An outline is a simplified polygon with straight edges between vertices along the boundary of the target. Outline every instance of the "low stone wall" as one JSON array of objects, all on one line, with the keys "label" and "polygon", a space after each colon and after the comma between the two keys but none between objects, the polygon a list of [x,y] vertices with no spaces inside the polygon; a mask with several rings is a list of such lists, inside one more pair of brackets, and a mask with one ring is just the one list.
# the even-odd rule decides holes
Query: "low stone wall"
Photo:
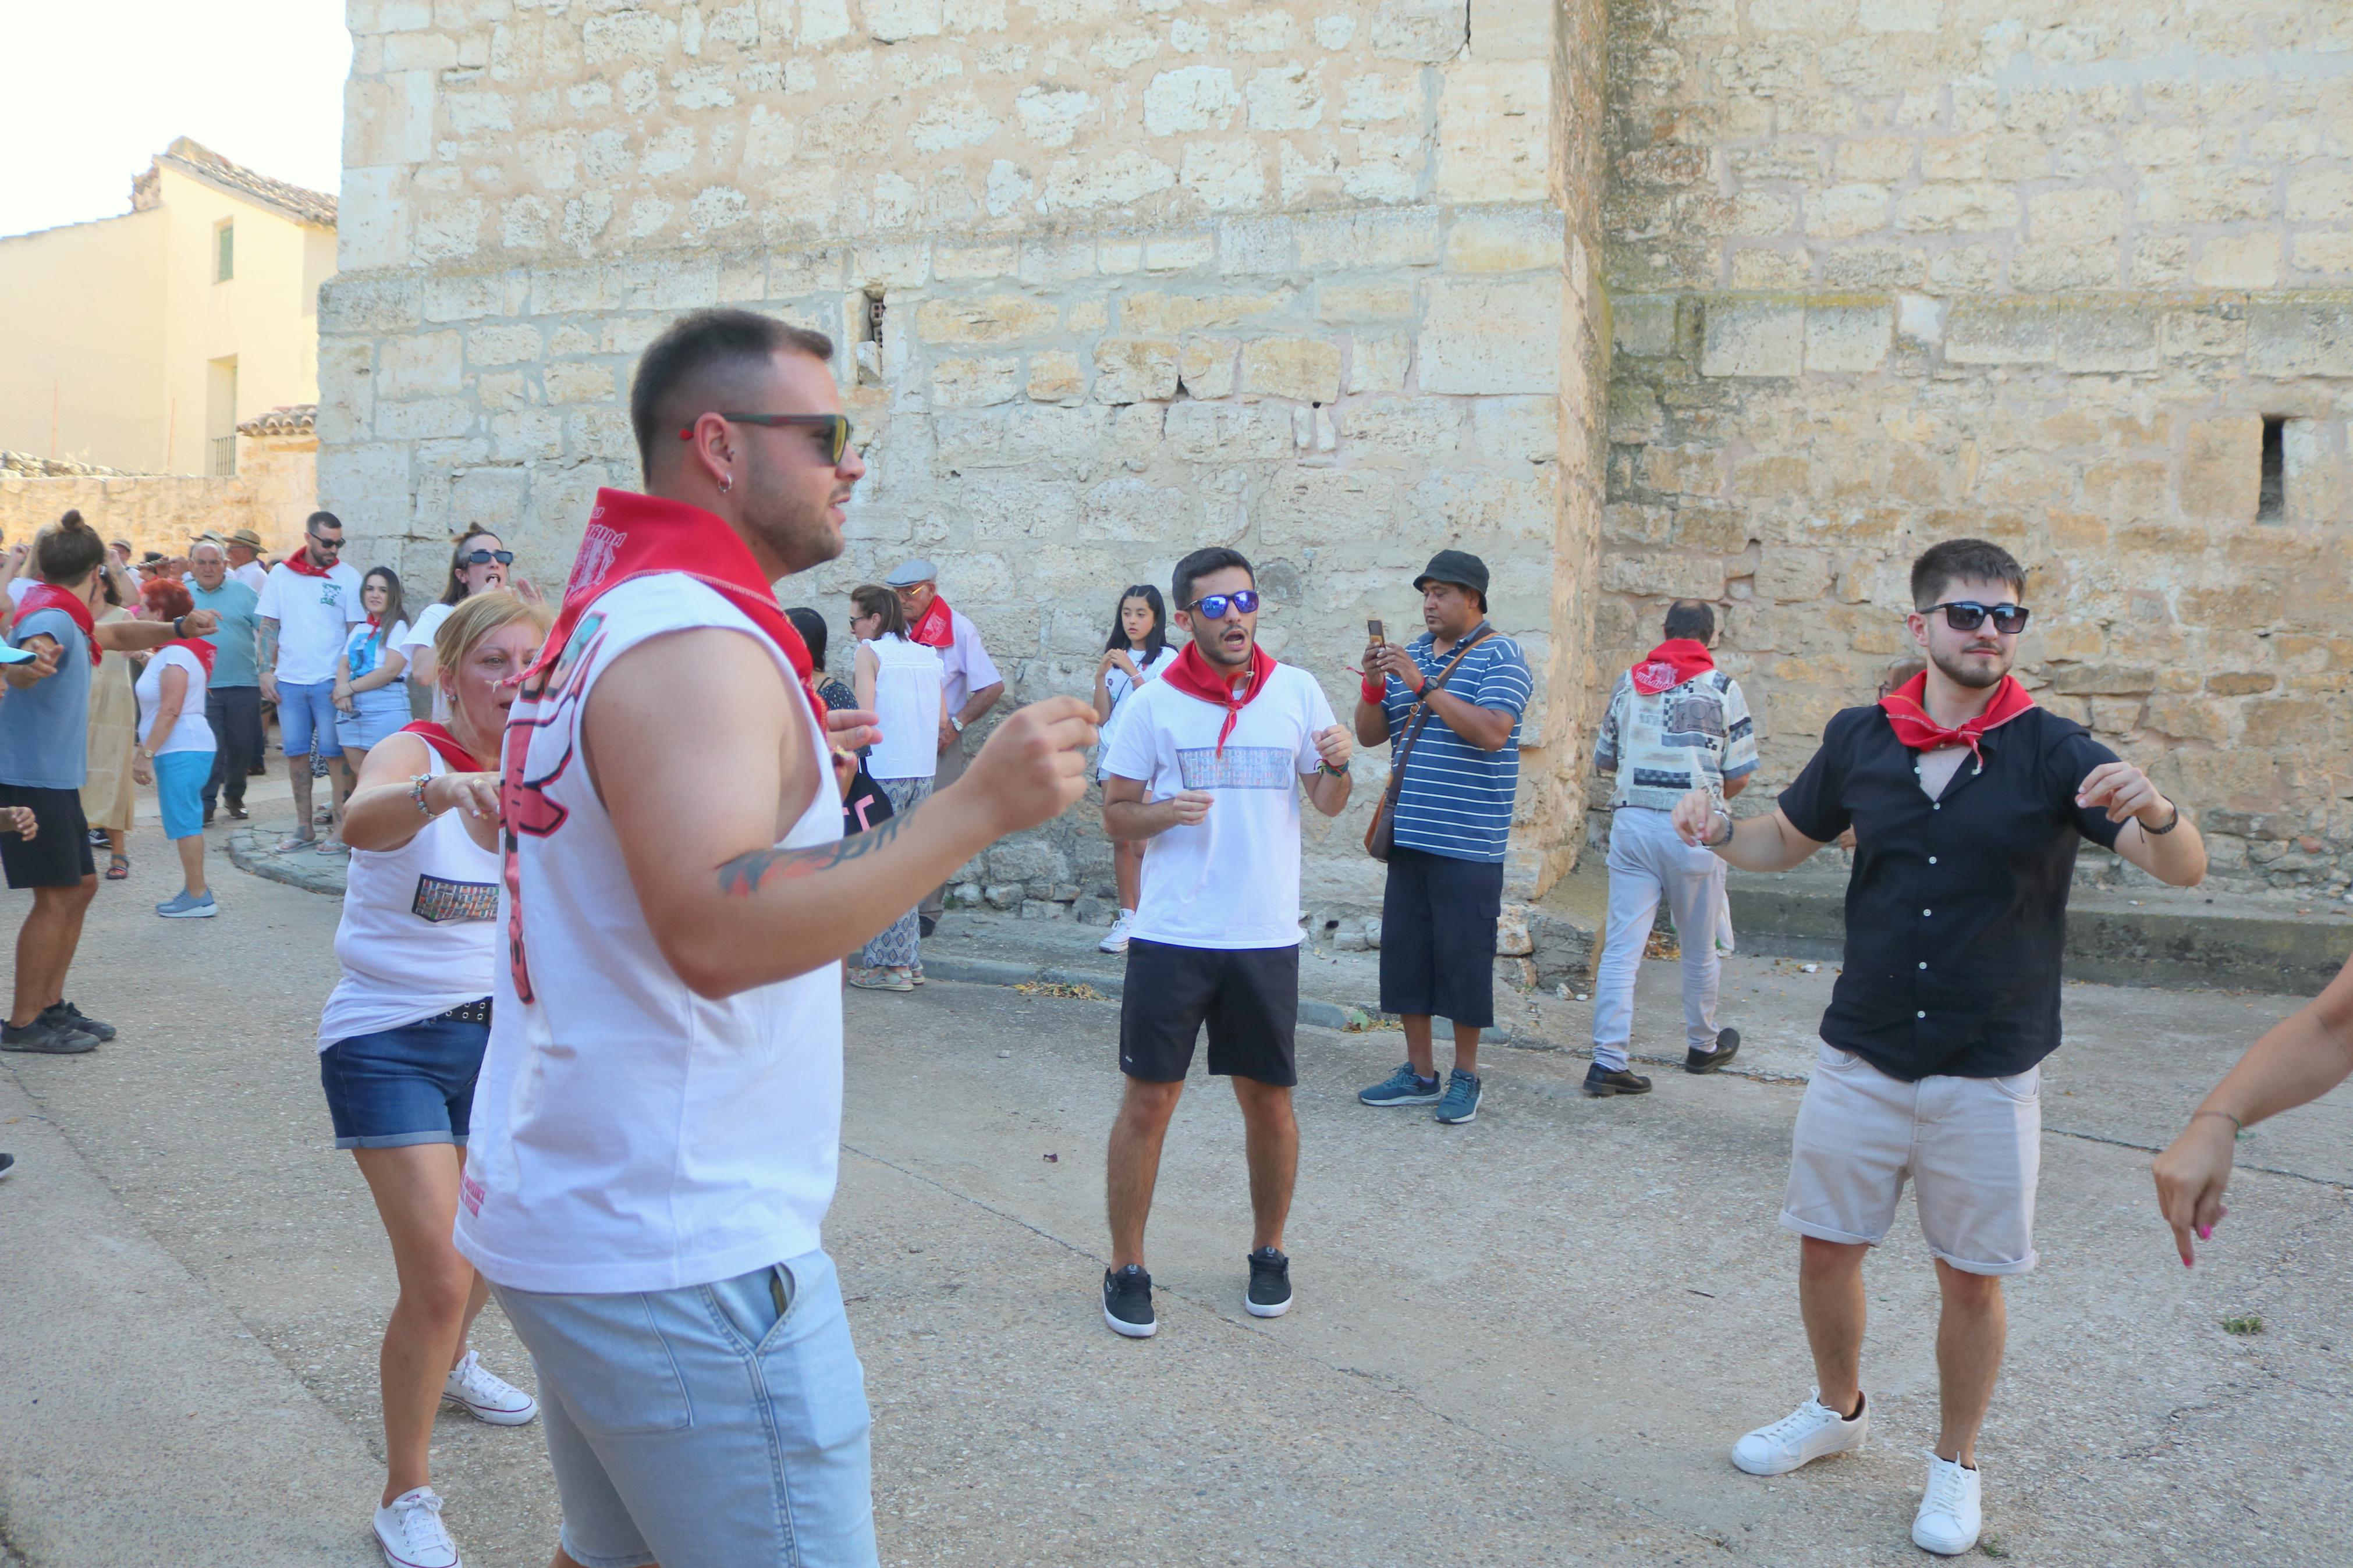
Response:
[{"label": "low stone wall", "polygon": [[246,439],[241,442],[240,471],[235,478],[215,479],[178,475],[134,475],[29,477],[12,472],[0,476],[0,534],[9,543],[25,542],[68,510],[78,510],[106,539],[126,539],[136,552],[184,552],[197,533],[251,529],[273,552],[292,549],[301,537],[304,518],[316,507],[316,439],[302,437]]}]

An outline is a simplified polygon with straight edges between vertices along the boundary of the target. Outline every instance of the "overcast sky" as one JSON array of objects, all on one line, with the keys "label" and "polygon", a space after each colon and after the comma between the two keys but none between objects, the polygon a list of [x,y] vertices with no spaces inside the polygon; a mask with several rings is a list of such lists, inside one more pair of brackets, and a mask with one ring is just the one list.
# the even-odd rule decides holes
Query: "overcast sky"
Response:
[{"label": "overcast sky", "polygon": [[127,213],[131,182],[174,137],[183,135],[269,175],[332,194],[339,185],[342,93],[351,54],[342,0],[0,0],[0,55],[8,78],[0,96],[0,145],[9,149],[6,174],[0,177],[0,236]]}]

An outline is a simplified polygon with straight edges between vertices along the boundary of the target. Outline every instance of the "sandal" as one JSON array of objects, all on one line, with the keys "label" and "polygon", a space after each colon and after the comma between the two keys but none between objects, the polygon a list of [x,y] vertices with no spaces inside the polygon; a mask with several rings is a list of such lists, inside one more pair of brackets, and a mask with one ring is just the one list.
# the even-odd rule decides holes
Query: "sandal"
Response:
[{"label": "sandal", "polygon": [[296,836],[281,839],[276,847],[276,852],[281,854],[302,852],[314,849],[317,844],[316,837]]},{"label": "sandal", "polygon": [[127,855],[111,853],[109,868],[104,874],[105,879],[115,880],[128,879],[131,863]]},{"label": "sandal", "polygon": [[319,855],[330,857],[348,853],[348,848],[334,834],[331,833],[317,840],[315,851]]}]

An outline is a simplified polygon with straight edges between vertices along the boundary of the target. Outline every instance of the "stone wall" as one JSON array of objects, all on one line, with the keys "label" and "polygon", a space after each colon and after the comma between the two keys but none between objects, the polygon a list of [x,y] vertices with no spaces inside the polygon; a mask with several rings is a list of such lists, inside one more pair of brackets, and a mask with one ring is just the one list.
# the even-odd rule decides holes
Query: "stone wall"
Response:
[{"label": "stone wall", "polygon": [[11,473],[0,477],[0,535],[8,544],[25,541],[69,510],[78,509],[104,539],[126,539],[137,552],[185,552],[197,533],[252,528],[274,552],[292,549],[301,538],[304,519],[315,507],[316,440],[307,435],[240,439],[239,474],[225,479],[175,475],[122,475],[34,478]]},{"label": "stone wall", "polygon": [[[1721,662],[1741,677],[1759,717],[1765,764],[1745,809],[1766,809],[1838,708],[1871,700],[1879,673],[1903,646],[1908,560],[1934,540],[1968,532],[2003,541],[2031,567],[2036,618],[2020,657],[2026,683],[2176,790],[2209,832],[2223,880],[2343,890],[2353,866],[2341,703],[2353,658],[2346,417],[2353,375],[2353,10],[2319,1],[2264,6],[1890,0],[1666,0],[1611,7],[1607,261],[1616,344],[1597,658],[1606,670],[1655,640],[1665,601],[1683,594],[1718,601],[1727,626]],[[2263,491],[2267,417],[2275,483]]]},{"label": "stone wall", "polygon": [[[340,264],[322,304],[322,490],[371,557],[426,570],[462,526],[497,528],[543,582],[562,575],[596,485],[638,482],[624,401],[637,351],[682,310],[742,303],[828,331],[872,471],[850,507],[848,554],[785,592],[822,609],[846,642],[846,589],[918,552],[942,562],[944,592],[979,623],[1018,699],[1087,689],[1121,590],[1205,543],[1236,544],[1261,565],[1266,646],[1316,672],[1345,715],[1367,616],[1415,628],[1414,572],[1439,547],[1474,549],[1495,569],[1494,615],[1547,679],[1533,712],[1514,883],[1525,895],[1567,867],[1581,810],[1577,724],[1591,610],[1585,590],[1600,508],[1599,408],[1608,331],[1598,281],[1600,4],[1516,0],[1113,5],[1107,0],[772,0],[730,6],[441,5],[359,0]],[[1385,764],[1368,760],[1350,814],[1311,833],[1309,900],[1357,907],[1377,900],[1377,870],[1356,846]],[[975,871],[1036,888],[1107,881],[1109,856],[1085,809]],[[1585,73],[1577,93],[1553,92],[1561,68]]]}]

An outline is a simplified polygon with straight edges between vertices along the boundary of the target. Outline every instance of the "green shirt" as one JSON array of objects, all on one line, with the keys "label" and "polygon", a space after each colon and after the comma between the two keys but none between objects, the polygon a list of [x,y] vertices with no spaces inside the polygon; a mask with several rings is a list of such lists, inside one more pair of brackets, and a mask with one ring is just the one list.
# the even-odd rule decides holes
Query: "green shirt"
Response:
[{"label": "green shirt", "polygon": [[216,648],[216,662],[209,681],[210,688],[258,687],[257,620],[258,595],[249,586],[226,577],[218,589],[206,591],[192,580],[186,583],[196,608],[215,611],[220,619],[216,629],[204,638]]}]

